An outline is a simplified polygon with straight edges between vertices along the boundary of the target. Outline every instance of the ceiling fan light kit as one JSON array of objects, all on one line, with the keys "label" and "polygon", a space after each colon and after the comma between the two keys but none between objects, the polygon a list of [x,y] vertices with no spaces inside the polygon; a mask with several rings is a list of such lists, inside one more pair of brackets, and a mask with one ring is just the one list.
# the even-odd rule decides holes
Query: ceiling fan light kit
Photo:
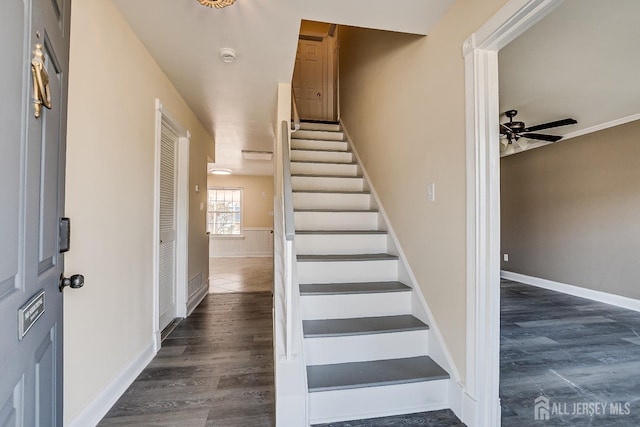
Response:
[{"label": "ceiling fan light kit", "polygon": [[207,7],[220,9],[231,5],[235,3],[236,0],[197,0],[200,4]]},{"label": "ceiling fan light kit", "polygon": [[521,151],[528,149],[530,144],[518,140],[523,138],[551,143],[561,140],[562,136],[534,133],[532,132],[569,125],[578,124],[574,118],[569,118],[527,127],[523,121],[513,121],[518,112],[517,110],[508,110],[503,114],[509,118],[509,122],[500,124],[500,134],[507,140],[501,144],[501,153],[504,155],[512,154],[516,151],[512,143],[516,141]]}]

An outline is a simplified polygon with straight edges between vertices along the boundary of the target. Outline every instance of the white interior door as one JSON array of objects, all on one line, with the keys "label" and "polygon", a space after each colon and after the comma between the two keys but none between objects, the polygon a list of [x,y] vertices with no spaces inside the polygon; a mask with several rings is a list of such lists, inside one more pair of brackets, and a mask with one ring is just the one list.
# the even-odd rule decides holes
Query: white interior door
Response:
[{"label": "white interior door", "polygon": [[325,51],[323,41],[301,39],[298,43],[298,47],[292,83],[300,117],[303,119],[320,120],[328,120],[326,108],[327,103],[325,99]]},{"label": "white interior door", "polygon": [[177,277],[176,273],[177,263],[177,231],[177,157],[179,138],[178,134],[163,118],[161,128],[160,155],[160,189],[159,232],[160,239],[159,244],[159,299],[159,330],[162,331],[171,321],[177,317],[177,305],[176,301]]}]

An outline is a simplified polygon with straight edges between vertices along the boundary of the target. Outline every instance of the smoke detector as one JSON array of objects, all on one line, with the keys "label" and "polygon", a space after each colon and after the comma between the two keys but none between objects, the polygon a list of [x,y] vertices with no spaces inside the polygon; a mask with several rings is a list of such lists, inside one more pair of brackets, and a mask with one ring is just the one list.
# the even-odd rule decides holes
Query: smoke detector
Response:
[{"label": "smoke detector", "polygon": [[220,48],[219,56],[222,62],[227,63],[231,63],[235,61],[236,57],[236,53],[234,49],[228,48],[222,48],[221,50]]}]

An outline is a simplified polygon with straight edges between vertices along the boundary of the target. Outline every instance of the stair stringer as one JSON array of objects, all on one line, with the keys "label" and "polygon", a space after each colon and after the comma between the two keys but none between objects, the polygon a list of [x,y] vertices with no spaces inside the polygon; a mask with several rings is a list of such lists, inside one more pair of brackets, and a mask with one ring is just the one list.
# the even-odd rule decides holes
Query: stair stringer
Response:
[{"label": "stair stringer", "polygon": [[412,288],[412,315],[431,326],[428,336],[428,342],[429,356],[449,373],[451,377],[449,381],[449,400],[450,408],[459,418],[463,419],[464,386],[450,352],[446,344],[436,321],[412,270],[378,194],[372,184],[366,169],[344,122],[340,120],[344,135],[359,167],[364,180],[364,188],[371,193],[372,208],[377,208],[379,212],[380,229],[388,231],[388,252],[399,257],[398,270],[398,280]]}]

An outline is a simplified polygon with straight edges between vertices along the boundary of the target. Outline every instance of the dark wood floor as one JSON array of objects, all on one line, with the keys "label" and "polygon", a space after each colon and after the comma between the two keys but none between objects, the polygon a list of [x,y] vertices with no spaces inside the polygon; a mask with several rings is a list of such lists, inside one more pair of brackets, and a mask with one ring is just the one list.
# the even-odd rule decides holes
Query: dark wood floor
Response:
[{"label": "dark wood floor", "polygon": [[451,410],[440,410],[435,411],[388,417],[354,421],[341,422],[318,425],[313,427],[391,427],[404,426],[439,427],[464,427],[464,425],[455,415]]},{"label": "dark wood floor", "polygon": [[[582,426],[623,427],[640,426],[640,313],[505,280],[502,285],[501,324],[501,394],[503,426]],[[189,318],[182,321],[166,339],[160,352],[103,419],[100,426],[273,427],[274,408],[271,293],[210,294]],[[427,426],[447,427],[463,426],[450,410],[324,425],[338,427]],[[534,400],[540,396],[548,397],[551,412],[549,421],[534,420]],[[572,414],[578,406],[588,412],[597,402],[606,415]],[[618,407],[623,414],[611,415],[611,407]],[[554,404],[565,413],[553,413]]]},{"label": "dark wood floor", "polygon": [[[500,386],[503,426],[574,426],[623,427],[640,426],[640,313],[592,301],[509,281],[503,281],[501,292],[501,377]],[[534,400],[542,395],[549,399],[550,418],[546,421],[534,420]],[[604,404],[599,406],[600,415],[589,416],[588,412],[596,409],[595,403]],[[611,414],[612,410],[620,409],[621,414]],[[553,414],[554,405],[559,411]],[[626,415],[627,403],[630,413]]]},{"label": "dark wood floor", "polygon": [[180,322],[163,343],[159,353],[102,420],[99,426],[160,426],[201,427],[205,426],[226,427],[273,427],[274,406],[272,332],[272,293],[240,294],[209,294],[190,317]]}]

